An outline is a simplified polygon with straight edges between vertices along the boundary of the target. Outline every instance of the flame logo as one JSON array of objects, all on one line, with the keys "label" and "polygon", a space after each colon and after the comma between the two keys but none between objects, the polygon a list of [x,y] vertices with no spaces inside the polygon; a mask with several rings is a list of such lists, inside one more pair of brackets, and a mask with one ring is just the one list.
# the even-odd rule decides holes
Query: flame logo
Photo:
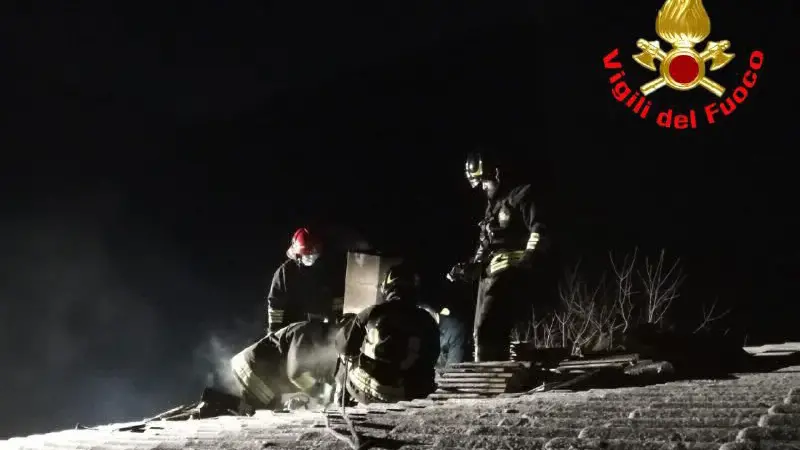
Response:
[{"label": "flame logo", "polygon": [[659,11],[656,21],[656,33],[663,40],[677,47],[692,47],[703,41],[710,35],[711,27],[710,19],[703,5],[701,0],[667,0]]},{"label": "flame logo", "polygon": [[[716,71],[728,64],[736,55],[725,53],[731,44],[726,40],[717,42],[709,41],[705,49],[700,53],[693,48],[707,39],[711,31],[711,22],[701,0],[666,0],[656,18],[656,34],[673,47],[667,51],[661,49],[659,41],[647,41],[641,38],[637,42],[637,47],[643,52],[633,57],[635,61],[648,70],[659,72],[661,76],[639,87],[644,97],[666,86],[679,91],[685,91],[701,86],[721,98],[726,89],[706,76],[706,63],[711,62],[710,71]],[[656,60],[661,65],[658,69],[655,64]]]}]

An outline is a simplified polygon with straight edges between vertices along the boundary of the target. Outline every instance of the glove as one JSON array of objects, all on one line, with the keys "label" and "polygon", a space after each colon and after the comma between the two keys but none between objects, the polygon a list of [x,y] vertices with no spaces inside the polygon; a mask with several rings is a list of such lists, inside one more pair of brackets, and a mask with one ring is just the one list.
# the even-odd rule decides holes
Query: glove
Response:
[{"label": "glove", "polygon": [[462,263],[455,264],[446,277],[450,282],[461,281],[471,281],[477,278],[480,273],[480,265],[475,263]]},{"label": "glove", "polygon": [[301,393],[297,393],[290,398],[286,401],[284,406],[287,410],[291,411],[295,411],[303,409],[309,409],[311,402],[311,398],[307,394]]},{"label": "glove", "polygon": [[463,279],[464,275],[463,263],[459,263],[454,265],[446,275],[446,279],[451,282],[460,281]]}]

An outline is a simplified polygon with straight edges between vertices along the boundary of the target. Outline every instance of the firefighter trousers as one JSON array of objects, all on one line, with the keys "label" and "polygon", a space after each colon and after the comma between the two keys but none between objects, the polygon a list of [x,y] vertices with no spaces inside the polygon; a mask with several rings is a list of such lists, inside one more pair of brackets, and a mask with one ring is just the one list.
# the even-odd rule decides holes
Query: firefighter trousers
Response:
[{"label": "firefighter trousers", "polygon": [[289,382],[286,375],[284,358],[269,335],[255,344],[253,344],[240,352],[231,359],[230,364],[233,378],[238,382],[241,395],[247,403],[256,408],[277,408],[281,406],[281,395],[297,390]]},{"label": "firefighter trousers", "polygon": [[463,322],[460,317],[445,316],[441,316],[439,324],[440,328],[440,345],[441,351],[437,366],[444,367],[450,364],[465,362],[470,354],[469,348],[470,344],[468,324]]},{"label": "firefighter trousers", "polygon": [[528,271],[515,268],[511,268],[494,275],[484,277],[479,281],[475,318],[473,331],[474,347],[474,362],[491,361],[504,361],[510,358],[510,337],[512,329],[526,305],[530,305],[532,292],[529,288],[530,280]]}]

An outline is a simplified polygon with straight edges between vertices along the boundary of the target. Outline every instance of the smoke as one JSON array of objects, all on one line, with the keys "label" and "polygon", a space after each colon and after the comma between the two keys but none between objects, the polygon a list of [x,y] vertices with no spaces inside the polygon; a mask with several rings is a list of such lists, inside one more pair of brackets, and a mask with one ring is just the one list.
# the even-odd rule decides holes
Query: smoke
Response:
[{"label": "smoke", "polygon": [[333,333],[326,336],[321,336],[315,339],[314,342],[305,343],[303,348],[296,358],[289,358],[287,369],[288,373],[298,374],[306,370],[310,369],[315,378],[323,380],[332,384],[335,369],[337,364],[338,356],[333,340]]},{"label": "smoke", "polygon": [[[196,276],[189,259],[175,249],[172,238],[142,224],[142,216],[130,212],[126,197],[113,193],[59,198],[17,218],[5,218],[0,224],[0,393],[0,439],[75,427],[76,423],[90,425],[139,420],[178,405],[198,401],[203,387],[212,386],[233,393],[238,392],[229,367],[230,358],[263,335],[263,302],[244,300],[237,304],[252,304],[252,310],[236,311],[237,298],[207,282],[207,276]],[[331,354],[316,356],[322,361],[330,360]],[[247,298],[253,292],[241,292]]]},{"label": "smoke", "polygon": [[[235,395],[240,395],[239,385],[231,370],[230,361],[235,355],[254,342],[260,335],[262,323],[255,320],[249,321],[234,319],[231,326],[208,333],[205,341],[193,351],[195,373],[204,374],[205,385]],[[250,317],[263,317],[263,310],[260,314],[254,314]]]},{"label": "smoke", "polygon": [[[122,207],[125,199],[116,194],[43,204],[34,215],[0,222],[0,371],[0,439],[73,427],[78,422],[89,425],[140,419],[198,397],[206,380],[191,351],[203,341],[195,323],[182,317],[181,301],[210,302],[204,285],[198,282],[174,252],[152,230],[134,227]],[[215,343],[214,352],[221,355],[226,347]]]}]

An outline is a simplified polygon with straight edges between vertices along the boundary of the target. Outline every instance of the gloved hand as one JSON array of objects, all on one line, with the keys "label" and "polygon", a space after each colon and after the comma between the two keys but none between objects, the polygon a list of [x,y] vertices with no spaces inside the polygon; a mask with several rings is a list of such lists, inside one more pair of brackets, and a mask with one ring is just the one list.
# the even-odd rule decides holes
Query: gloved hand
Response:
[{"label": "gloved hand", "polygon": [[290,411],[294,411],[304,409],[308,409],[311,402],[311,398],[307,395],[303,393],[297,393],[290,398],[285,404],[284,407]]},{"label": "gloved hand", "polygon": [[479,277],[481,268],[479,264],[466,262],[455,264],[448,273],[446,277],[450,282],[461,281],[472,281]]},{"label": "gloved hand", "polygon": [[451,282],[460,281],[464,278],[464,270],[463,263],[459,263],[454,265],[446,275],[446,279]]}]

